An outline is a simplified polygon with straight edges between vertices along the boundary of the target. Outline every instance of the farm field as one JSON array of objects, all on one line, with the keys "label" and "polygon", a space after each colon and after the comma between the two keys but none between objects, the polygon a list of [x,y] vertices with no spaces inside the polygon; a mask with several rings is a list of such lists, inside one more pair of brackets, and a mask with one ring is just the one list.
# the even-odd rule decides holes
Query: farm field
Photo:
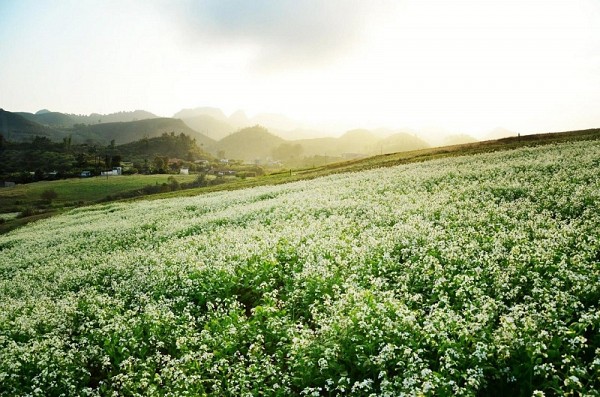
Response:
[{"label": "farm field", "polygon": [[191,395],[389,395],[600,395],[600,141],[562,143],[407,164],[272,186],[156,200],[112,203],[75,209],[0,236],[0,396],[25,395]]},{"label": "farm field", "polygon": [[[97,177],[88,178],[47,181],[18,185],[14,187],[0,189],[0,212],[10,212],[5,210],[15,207],[31,205],[36,205],[41,199],[41,195],[44,190],[52,189],[57,193],[57,197],[53,202],[56,206],[67,205],[80,202],[87,203],[92,203],[103,199],[107,196],[121,193],[141,188],[147,185],[167,183],[169,175],[125,175],[121,176]],[[173,175],[179,183],[194,181],[194,175]]]}]

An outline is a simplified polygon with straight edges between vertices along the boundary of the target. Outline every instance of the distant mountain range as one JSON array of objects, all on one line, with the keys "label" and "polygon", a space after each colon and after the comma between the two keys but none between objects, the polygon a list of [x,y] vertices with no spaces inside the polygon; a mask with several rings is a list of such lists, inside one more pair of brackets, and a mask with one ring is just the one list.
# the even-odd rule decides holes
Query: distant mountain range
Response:
[{"label": "distant mountain range", "polygon": [[54,127],[71,127],[75,124],[95,124],[115,122],[125,122],[157,118],[158,116],[143,110],[137,110],[129,112],[121,112],[104,115],[95,113],[88,115],[67,114],[58,112],[52,112],[45,109],[39,111],[34,114],[25,112],[16,112],[16,113],[31,121],[44,125]]},{"label": "distant mountain range", "polygon": [[[113,140],[117,146],[149,138],[158,137],[165,133],[186,134],[195,140],[202,149],[210,153],[228,158],[248,161],[272,159],[285,160],[286,156],[298,158],[315,156],[340,157],[355,157],[429,148],[430,143],[417,136],[413,131],[401,130],[374,130],[358,129],[349,131],[339,137],[314,137],[323,134],[305,129],[302,125],[285,116],[276,114],[260,114],[250,119],[242,110],[228,116],[219,108],[202,107],[182,110],[170,118],[159,117],[149,112],[140,110],[107,114],[76,115],[50,111],[45,109],[35,113],[0,111],[0,133],[9,141],[30,141],[36,136],[44,136],[56,142],[70,136],[74,143],[85,143],[99,145],[109,145]],[[475,142],[475,138],[465,135],[454,135],[445,138],[442,143],[448,145]],[[517,135],[509,131],[497,129],[494,134]]]},{"label": "distant mountain range", "polygon": [[[117,145],[136,141],[145,138],[151,138],[160,136],[164,133],[173,132],[177,134],[184,133],[197,140],[198,145],[210,148],[214,147],[215,141],[189,127],[179,119],[167,118],[161,118],[144,111],[126,112],[104,115],[77,116],[55,112],[31,113],[16,112],[16,113],[0,110],[0,131],[7,140],[14,141],[30,141],[36,136],[43,136],[55,141],[60,141],[64,138],[70,136],[74,143],[85,143],[103,145],[108,145],[113,139]],[[144,115],[149,116],[145,119],[133,121],[97,122],[102,119],[107,120],[130,119]],[[98,118],[95,123],[85,123],[79,122],[93,116]]]},{"label": "distant mountain range", "polygon": [[190,127],[216,140],[219,140],[243,128],[256,125],[266,126],[272,134],[288,140],[322,136],[323,132],[312,131],[307,129],[300,123],[284,115],[269,113],[262,113],[250,118],[241,110],[232,113],[229,117],[225,115],[221,109],[209,107],[200,107],[192,109],[185,109],[175,114],[173,117],[181,119]]}]

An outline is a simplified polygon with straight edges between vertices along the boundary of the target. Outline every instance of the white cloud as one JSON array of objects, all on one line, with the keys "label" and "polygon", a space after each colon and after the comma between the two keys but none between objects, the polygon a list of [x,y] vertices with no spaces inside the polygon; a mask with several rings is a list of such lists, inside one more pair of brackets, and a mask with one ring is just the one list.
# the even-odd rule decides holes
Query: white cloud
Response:
[{"label": "white cloud", "polygon": [[10,110],[35,110],[42,108],[79,113],[106,112],[143,108],[168,117],[183,107],[218,106],[229,112],[242,108],[250,112],[281,112],[296,118],[367,126],[414,127],[436,124],[452,130],[473,133],[500,125],[519,131],[543,131],[600,126],[597,107],[600,102],[600,6],[597,0],[525,0],[515,1],[467,0],[450,1],[419,0],[389,1],[249,1],[217,0],[165,2],[117,1],[26,1],[0,4],[0,54],[4,62],[0,63],[0,105]]},{"label": "white cloud", "polygon": [[309,0],[304,1],[286,0],[277,1],[261,0],[252,1],[234,0],[207,0],[180,3],[175,10],[171,9],[186,28],[187,39],[205,44],[212,43],[218,46],[243,46],[255,48],[254,65],[261,69],[271,70],[281,68],[302,68],[319,66],[335,60],[339,56],[351,50],[361,38],[363,31],[373,15],[382,11],[383,2],[373,3],[362,1],[351,1],[331,0],[327,1]]}]

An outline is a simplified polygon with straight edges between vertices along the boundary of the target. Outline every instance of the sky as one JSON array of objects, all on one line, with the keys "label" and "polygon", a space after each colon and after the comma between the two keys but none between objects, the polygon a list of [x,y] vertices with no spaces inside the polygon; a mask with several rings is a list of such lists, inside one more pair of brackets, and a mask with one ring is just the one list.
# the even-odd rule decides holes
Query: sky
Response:
[{"label": "sky", "polygon": [[600,127],[600,0],[442,0],[355,1],[351,0],[205,0],[139,1],[117,0],[0,0],[0,107],[12,111],[36,111],[40,109],[80,114],[105,113],[143,109],[168,118],[181,109],[208,106],[221,108],[228,114],[242,108],[250,116],[261,112],[281,113],[319,129],[331,126],[449,131],[480,136],[499,126],[521,133],[545,132]]}]

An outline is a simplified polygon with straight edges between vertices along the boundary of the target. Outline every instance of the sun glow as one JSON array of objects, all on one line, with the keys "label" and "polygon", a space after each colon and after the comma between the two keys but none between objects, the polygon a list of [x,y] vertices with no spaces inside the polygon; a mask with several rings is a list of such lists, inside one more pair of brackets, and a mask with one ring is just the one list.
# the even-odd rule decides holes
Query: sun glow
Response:
[{"label": "sun glow", "polygon": [[11,61],[0,64],[0,101],[6,109],[34,111],[43,108],[73,113],[110,112],[142,108],[167,117],[184,107],[217,106],[229,113],[242,108],[250,114],[275,111],[306,122],[308,126],[323,129],[325,124],[349,127],[406,127],[419,130],[431,125],[481,136],[498,125],[521,133],[586,128],[600,125],[600,56],[600,5],[592,0],[516,1],[409,1],[380,2],[375,5],[339,2],[326,5],[291,4],[195,3],[77,3],[63,2],[52,6],[25,1],[3,7],[6,22],[0,28],[0,54]]}]

